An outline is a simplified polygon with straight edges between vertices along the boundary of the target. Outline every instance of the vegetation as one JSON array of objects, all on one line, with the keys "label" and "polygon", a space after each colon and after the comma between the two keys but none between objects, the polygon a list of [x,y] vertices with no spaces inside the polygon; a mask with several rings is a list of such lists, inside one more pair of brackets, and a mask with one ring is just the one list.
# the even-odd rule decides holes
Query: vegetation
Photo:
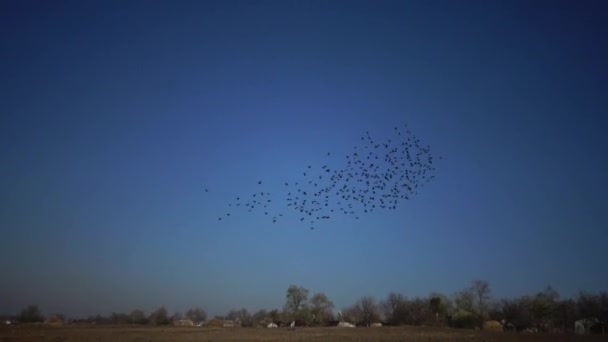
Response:
[{"label": "vegetation", "polygon": [[27,323],[31,323],[40,322],[44,321],[44,317],[41,313],[38,307],[34,305],[30,305],[22,310],[18,317],[19,322]]},{"label": "vegetation", "polygon": [[[593,293],[581,292],[576,299],[561,299],[558,293],[550,286],[535,294],[509,299],[492,299],[490,286],[487,281],[476,280],[468,287],[449,297],[440,293],[432,293],[426,298],[410,298],[398,293],[389,293],[385,300],[378,301],[372,296],[363,296],[352,305],[338,311],[339,315],[334,315],[334,304],[327,295],[321,292],[315,293],[309,298],[310,291],[302,286],[290,285],[285,294],[285,304],[282,310],[276,309],[272,310],[262,309],[252,314],[245,308],[230,310],[226,315],[216,316],[216,319],[238,321],[242,327],[264,327],[271,322],[284,327],[295,320],[297,326],[334,326],[341,320],[353,323],[359,326],[369,326],[375,323],[381,323],[386,326],[420,326],[449,327],[461,329],[525,331],[530,332],[545,332],[565,334],[574,332],[576,320],[584,320],[586,333],[608,334],[608,296],[607,292]],[[188,319],[196,323],[207,321],[207,313],[201,308],[191,308],[183,315],[178,312],[170,315],[165,307],[159,307],[147,316],[141,309],[135,309],[128,314],[114,313],[105,318],[99,315],[85,319],[68,320],[68,323],[92,323],[96,324],[165,326],[181,319]],[[44,318],[37,306],[31,305],[22,310],[16,320],[21,323],[43,322]]]}]

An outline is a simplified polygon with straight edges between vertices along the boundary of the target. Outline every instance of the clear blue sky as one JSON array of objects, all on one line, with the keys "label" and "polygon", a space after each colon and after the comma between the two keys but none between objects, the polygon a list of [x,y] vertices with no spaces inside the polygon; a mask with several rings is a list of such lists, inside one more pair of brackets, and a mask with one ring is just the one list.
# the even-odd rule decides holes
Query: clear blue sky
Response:
[{"label": "clear blue sky", "polygon": [[[565,296],[608,289],[608,112],[608,2],[600,1],[55,1],[8,0],[0,5],[0,312],[16,312],[31,302],[48,312],[84,315],[166,307],[172,312],[200,305],[213,315],[242,307],[255,309],[281,307],[290,283],[325,292],[340,309],[366,294],[381,299],[394,290],[409,296],[423,296],[434,290],[450,295],[478,279],[488,280],[496,297],[509,297],[535,292],[550,284]],[[307,165],[340,167],[366,130],[377,140],[387,139],[395,125],[405,124],[443,160],[437,163],[436,178],[395,210],[377,211],[359,216],[336,215],[311,230],[285,205],[283,181],[296,182]],[[262,212],[234,212],[230,218],[218,221],[238,195],[244,197],[263,188],[274,196],[274,210],[286,214],[274,225]]]}]

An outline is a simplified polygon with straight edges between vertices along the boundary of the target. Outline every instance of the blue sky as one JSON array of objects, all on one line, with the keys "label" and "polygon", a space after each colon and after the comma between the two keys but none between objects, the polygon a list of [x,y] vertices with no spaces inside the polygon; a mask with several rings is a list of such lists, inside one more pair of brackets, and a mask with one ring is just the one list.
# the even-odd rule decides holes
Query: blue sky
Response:
[{"label": "blue sky", "polygon": [[[606,136],[608,91],[606,2],[600,1],[123,1],[10,1],[0,3],[0,234],[0,312],[16,312],[32,302],[48,312],[84,315],[141,308],[148,311],[162,305],[175,312],[199,305],[214,315],[239,307],[254,309],[282,307],[290,283],[326,293],[340,309],[366,294],[381,299],[391,291],[419,297],[436,290],[450,295],[478,279],[488,280],[496,297],[510,297],[535,292],[550,284],[564,296],[608,289],[608,194],[608,140]],[[353,216],[337,215],[310,230],[286,204],[284,182],[296,182],[307,165],[341,167],[366,131],[377,140],[386,140],[395,126],[405,124],[443,160],[436,162],[435,179],[399,208]],[[274,225],[262,212],[235,212],[220,222],[234,199],[261,190],[272,193],[275,210],[286,214]]]}]

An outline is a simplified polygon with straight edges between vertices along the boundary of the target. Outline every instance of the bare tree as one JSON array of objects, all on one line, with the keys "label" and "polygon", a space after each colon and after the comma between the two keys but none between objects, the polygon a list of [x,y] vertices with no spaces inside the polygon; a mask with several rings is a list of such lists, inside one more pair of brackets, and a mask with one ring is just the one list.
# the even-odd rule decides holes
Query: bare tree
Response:
[{"label": "bare tree", "polygon": [[112,324],[122,325],[125,324],[129,324],[131,321],[131,316],[123,313],[116,313],[114,312],[110,315],[109,320],[110,320]]},{"label": "bare tree", "polygon": [[475,296],[471,290],[467,289],[462,291],[455,294],[454,298],[454,302],[457,310],[464,311],[472,313],[475,311],[475,306],[474,304],[475,300]]},{"label": "bare tree", "polygon": [[407,319],[406,323],[414,325],[421,325],[429,321],[433,318],[433,314],[431,313],[428,300],[420,298],[415,298],[415,299],[408,301],[406,305]]},{"label": "bare tree", "polygon": [[159,308],[150,314],[150,316],[148,320],[150,324],[157,325],[165,325],[169,324],[169,320],[168,313],[165,307],[164,306]]},{"label": "bare tree", "polygon": [[248,326],[252,326],[253,324],[253,320],[251,315],[248,311],[247,309],[243,308],[239,310],[232,310],[226,315],[226,319],[240,321],[241,325],[246,327]]},{"label": "bare tree", "polygon": [[189,309],[186,313],[186,317],[196,323],[199,322],[205,321],[207,317],[206,313],[203,309],[199,308],[191,308],[193,309]]},{"label": "bare tree", "polygon": [[360,319],[361,314],[359,309],[356,305],[352,305],[352,306],[344,308],[341,312],[341,317],[342,321],[353,323],[357,323]]},{"label": "bare tree", "polygon": [[131,324],[145,324],[146,319],[143,311],[138,309],[136,309],[132,311],[129,316]]},{"label": "bare tree", "polygon": [[455,308],[455,312],[451,316],[451,325],[460,328],[468,328],[481,327],[483,323],[479,316],[477,315],[477,311],[475,305],[476,297],[474,291],[470,288],[457,293],[454,298]]},{"label": "bare tree", "polygon": [[600,320],[602,329],[602,334],[606,334],[606,327],[608,327],[608,294],[606,291],[602,291],[598,294],[597,299],[598,303],[599,311],[598,319]]},{"label": "bare tree", "polygon": [[268,312],[264,309],[260,309],[252,315],[252,318],[254,326],[261,323],[268,323],[269,316]]},{"label": "bare tree", "polygon": [[170,317],[169,321],[172,323],[183,319],[183,315],[179,312],[176,312]]},{"label": "bare tree", "polygon": [[18,318],[19,322],[27,323],[40,322],[44,321],[44,317],[41,313],[38,307],[34,305],[30,305],[22,310]]},{"label": "bare tree", "polygon": [[471,290],[475,297],[476,302],[477,314],[481,319],[487,318],[488,305],[490,298],[490,294],[491,290],[487,281],[479,280],[474,280],[471,286]]},{"label": "bare tree", "polygon": [[359,324],[362,324],[367,326],[376,321],[379,320],[379,307],[376,303],[375,299],[369,296],[365,296],[360,299],[357,302],[354,306],[346,311],[348,316],[353,316],[354,320]]},{"label": "bare tree", "polygon": [[386,299],[379,304],[382,310],[386,320],[394,324],[401,324],[400,319],[398,318],[399,314],[403,310],[406,301],[406,297],[401,294],[395,293],[389,293]]},{"label": "bare tree", "polygon": [[298,312],[307,301],[308,299],[309,290],[301,286],[292,285],[291,284],[287,290],[286,297],[286,309],[290,312],[294,314]]},{"label": "bare tree", "polygon": [[555,327],[561,330],[562,333],[569,333],[573,331],[575,324],[577,313],[577,309],[575,300],[570,299],[568,300],[564,300],[556,303],[553,321]]},{"label": "bare tree", "polygon": [[526,296],[520,298],[511,300],[507,299],[502,299],[502,310],[503,316],[507,323],[507,327],[512,326],[513,329],[518,330],[522,330],[533,326],[533,318],[531,315],[530,310],[532,299]]}]

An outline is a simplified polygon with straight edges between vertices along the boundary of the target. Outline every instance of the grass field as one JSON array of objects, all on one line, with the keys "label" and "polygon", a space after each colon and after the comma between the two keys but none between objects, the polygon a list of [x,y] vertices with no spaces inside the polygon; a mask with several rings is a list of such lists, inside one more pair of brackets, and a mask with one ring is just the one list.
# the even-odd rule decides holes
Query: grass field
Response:
[{"label": "grass field", "polygon": [[70,326],[56,327],[35,325],[27,326],[0,326],[0,341],[51,341],[55,342],[66,341],[75,342],[86,341],[109,342],[136,341],[140,342],[173,341],[371,341],[526,341],[604,341],[608,340],[607,336],[585,336],[534,334],[524,334],[460,330],[444,328],[399,327],[363,328],[301,328],[291,331],[286,329],[242,328],[147,327],[111,326]]}]

